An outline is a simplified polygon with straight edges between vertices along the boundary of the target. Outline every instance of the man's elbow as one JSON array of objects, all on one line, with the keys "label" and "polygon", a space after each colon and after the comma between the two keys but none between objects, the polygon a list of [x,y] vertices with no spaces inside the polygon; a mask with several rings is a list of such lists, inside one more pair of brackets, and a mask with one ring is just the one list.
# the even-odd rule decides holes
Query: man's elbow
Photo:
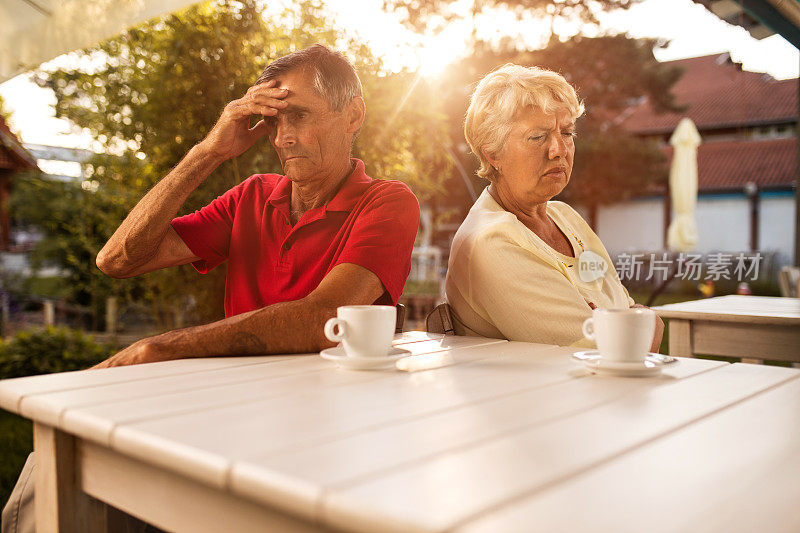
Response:
[{"label": "man's elbow", "polygon": [[98,254],[95,262],[98,269],[108,276],[119,279],[131,277],[131,273],[117,260],[116,260],[103,248]]}]

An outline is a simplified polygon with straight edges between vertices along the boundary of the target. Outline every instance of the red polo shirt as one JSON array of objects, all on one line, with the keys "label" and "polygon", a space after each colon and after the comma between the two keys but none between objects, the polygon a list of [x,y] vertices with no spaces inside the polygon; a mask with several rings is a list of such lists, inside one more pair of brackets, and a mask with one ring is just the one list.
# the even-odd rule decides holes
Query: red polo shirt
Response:
[{"label": "red polo shirt", "polygon": [[284,176],[273,174],[254,175],[222,195],[200,210],[173,220],[172,226],[194,254],[201,259],[192,265],[203,274],[228,259],[224,313],[228,317],[280,302],[301,299],[313,291],[332,268],[341,263],[353,263],[368,269],[377,275],[388,293],[379,299],[379,303],[396,304],[410,270],[410,257],[419,222],[419,203],[406,184],[396,181],[374,180],[366,175],[363,162],[354,158],[355,167],[332,200],[323,206],[307,211],[294,227],[290,221],[291,181]]}]

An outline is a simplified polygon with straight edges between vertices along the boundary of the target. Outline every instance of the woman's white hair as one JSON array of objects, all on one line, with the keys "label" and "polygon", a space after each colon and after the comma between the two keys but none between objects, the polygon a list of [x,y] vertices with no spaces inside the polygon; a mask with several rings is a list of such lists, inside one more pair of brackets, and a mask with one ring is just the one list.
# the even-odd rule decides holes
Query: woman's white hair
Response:
[{"label": "woman's white hair", "polygon": [[488,162],[483,150],[495,155],[502,150],[514,122],[525,108],[538,109],[549,115],[566,110],[574,120],[583,114],[584,108],[573,87],[558,73],[537,67],[526,67],[509,63],[488,74],[478,83],[471,97],[465,120],[465,136],[472,150],[480,160],[479,176],[492,181],[498,176],[497,170]]}]

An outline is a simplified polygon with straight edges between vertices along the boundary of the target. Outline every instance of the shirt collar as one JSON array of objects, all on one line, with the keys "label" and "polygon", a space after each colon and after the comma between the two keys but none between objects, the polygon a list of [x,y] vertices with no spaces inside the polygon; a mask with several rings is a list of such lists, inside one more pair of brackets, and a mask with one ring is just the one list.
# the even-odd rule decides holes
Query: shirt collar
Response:
[{"label": "shirt collar", "polygon": [[[341,211],[348,212],[352,210],[366,189],[374,181],[365,172],[365,164],[360,160],[352,157],[353,170],[346,178],[334,197],[324,206],[326,211]],[[267,200],[269,204],[287,213],[291,194],[291,181],[283,175],[273,189]]]},{"label": "shirt collar", "polygon": [[359,159],[351,158],[351,161],[354,165],[353,170],[348,176],[334,197],[325,206],[325,211],[343,211],[348,212],[352,210],[367,188],[371,184],[373,180],[365,174],[365,164]]}]

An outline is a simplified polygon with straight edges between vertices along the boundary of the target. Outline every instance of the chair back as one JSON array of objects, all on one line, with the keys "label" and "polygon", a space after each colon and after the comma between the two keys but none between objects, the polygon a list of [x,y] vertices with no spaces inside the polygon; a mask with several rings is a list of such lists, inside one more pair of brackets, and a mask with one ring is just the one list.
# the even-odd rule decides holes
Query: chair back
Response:
[{"label": "chair back", "polygon": [[436,333],[448,335],[454,335],[455,331],[453,323],[452,310],[448,303],[442,303],[434,308],[428,315],[426,319],[426,331],[430,333]]},{"label": "chair back", "polygon": [[784,266],[779,273],[779,282],[781,293],[783,297],[800,297],[800,292],[798,286],[798,281],[800,278],[800,268],[792,266]]},{"label": "chair back", "polygon": [[406,309],[405,305],[398,303],[396,306],[397,313],[396,316],[396,324],[395,333],[397,334],[403,332],[405,313]]}]

